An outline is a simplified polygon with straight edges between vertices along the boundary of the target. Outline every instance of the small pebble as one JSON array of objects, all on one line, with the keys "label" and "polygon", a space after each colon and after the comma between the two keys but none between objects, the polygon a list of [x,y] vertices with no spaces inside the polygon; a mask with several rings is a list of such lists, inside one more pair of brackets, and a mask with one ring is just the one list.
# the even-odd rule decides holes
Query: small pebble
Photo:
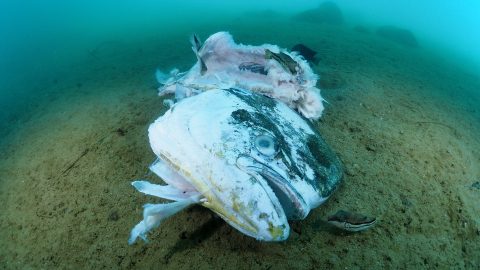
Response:
[{"label": "small pebble", "polygon": [[109,215],[108,220],[111,221],[117,221],[119,218],[118,212],[116,211],[112,211]]},{"label": "small pebble", "polygon": [[375,146],[371,143],[369,143],[365,146],[368,151],[375,152],[376,150]]},{"label": "small pebble", "polygon": [[126,130],[122,128],[118,128],[116,131],[116,133],[120,136],[125,136],[126,132]]}]

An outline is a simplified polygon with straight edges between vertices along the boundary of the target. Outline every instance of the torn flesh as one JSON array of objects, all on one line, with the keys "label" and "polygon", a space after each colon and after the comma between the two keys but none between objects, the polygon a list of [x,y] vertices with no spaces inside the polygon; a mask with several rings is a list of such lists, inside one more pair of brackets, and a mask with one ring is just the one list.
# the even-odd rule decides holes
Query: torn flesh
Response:
[{"label": "torn flesh", "polygon": [[[198,59],[197,63],[187,72],[181,73],[176,69],[172,70],[169,75],[157,70],[156,75],[158,82],[162,85],[159,89],[159,95],[174,93],[177,101],[204,91],[219,88],[224,89],[235,87],[257,92],[280,101],[299,112],[308,119],[317,119],[321,117],[323,110],[323,99],[320,94],[320,89],[316,88],[318,77],[313,71],[306,60],[296,53],[292,53],[280,48],[276,45],[266,44],[255,46],[236,44],[230,34],[226,32],[218,32],[209,37],[201,47],[194,46]],[[297,71],[294,75],[275,59],[266,59],[265,54],[266,50],[276,53],[284,53],[297,63]]]},{"label": "torn flesh", "polygon": [[180,175],[169,167],[164,161],[159,159],[150,166],[150,170],[165,181],[168,185],[163,185],[153,184],[147,181],[135,181],[131,183],[137,190],[147,195],[155,196],[160,198],[174,201],[174,202],[159,204],[144,204],[143,219],[132,229],[128,243],[133,244],[139,236],[147,242],[146,234],[151,230],[158,227],[162,221],[193,204],[200,203],[203,197],[199,192]]}]

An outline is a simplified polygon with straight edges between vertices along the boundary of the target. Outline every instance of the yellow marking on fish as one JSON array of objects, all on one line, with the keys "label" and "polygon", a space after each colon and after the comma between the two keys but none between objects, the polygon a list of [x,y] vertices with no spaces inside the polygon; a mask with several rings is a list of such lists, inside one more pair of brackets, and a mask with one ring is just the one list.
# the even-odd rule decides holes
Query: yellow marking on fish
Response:
[{"label": "yellow marking on fish", "polygon": [[275,239],[283,238],[284,234],[284,228],[281,228],[285,226],[284,225],[280,226],[275,226],[270,222],[268,222],[269,228],[268,226],[268,231],[274,240]]},{"label": "yellow marking on fish", "polygon": [[221,151],[220,150],[216,152],[215,155],[216,157],[221,159],[225,158],[225,154]]},{"label": "yellow marking on fish", "polygon": [[[210,209],[229,221],[237,225],[237,226],[255,234],[259,231],[257,227],[248,220],[243,213],[244,209],[248,216],[253,214],[253,209],[246,207],[241,203],[238,202],[238,197],[235,198],[236,194],[233,195],[232,200],[233,204],[232,208],[233,212],[229,212],[225,206],[220,204],[213,191],[221,193],[223,192],[222,188],[216,184],[212,177],[212,171],[208,177],[209,185],[195,178],[186,170],[181,168],[165,155],[160,155],[162,159],[166,162],[173,168],[186,178],[188,178],[198,192],[200,192],[207,201],[200,203],[205,207]],[[245,222],[240,221],[237,216],[239,214],[243,216]]]}]

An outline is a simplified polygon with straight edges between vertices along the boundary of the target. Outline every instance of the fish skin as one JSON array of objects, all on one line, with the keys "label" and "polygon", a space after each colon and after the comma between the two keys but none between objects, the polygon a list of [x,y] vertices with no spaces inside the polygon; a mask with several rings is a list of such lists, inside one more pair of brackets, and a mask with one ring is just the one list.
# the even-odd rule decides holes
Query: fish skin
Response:
[{"label": "fish skin", "polygon": [[[284,104],[259,94],[239,89],[215,89],[183,100],[177,103],[149,127],[149,139],[153,152],[161,159],[167,162],[203,196],[200,204],[209,208],[242,233],[260,240],[269,241],[283,241],[289,237],[288,219],[304,219],[311,209],[317,207],[327,199],[337,187],[343,176],[343,170],[339,159],[309,122]],[[256,136],[268,134],[276,139],[279,150],[274,157],[265,157],[253,146]],[[276,195],[285,194],[273,189],[266,175],[277,177],[280,183],[284,183],[286,193],[296,196],[289,202]],[[245,155],[254,166],[249,163],[245,166],[238,163]],[[267,169],[271,174],[264,174]]]},{"label": "fish skin", "polygon": [[299,69],[298,63],[294,60],[288,55],[282,52],[276,53],[273,52],[267,49],[265,49],[265,58],[268,59],[272,59],[276,61],[283,67],[292,74],[295,75],[297,74],[297,69]]}]

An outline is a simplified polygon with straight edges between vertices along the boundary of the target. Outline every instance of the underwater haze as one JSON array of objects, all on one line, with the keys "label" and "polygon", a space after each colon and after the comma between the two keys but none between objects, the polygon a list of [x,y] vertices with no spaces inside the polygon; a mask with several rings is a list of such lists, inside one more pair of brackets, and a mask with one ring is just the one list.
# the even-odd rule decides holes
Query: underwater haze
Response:
[{"label": "underwater haze", "polygon": [[[320,268],[397,269],[479,269],[480,258],[480,2],[474,0],[452,1],[383,1],[379,0],[293,1],[149,0],[59,1],[0,0],[0,205],[0,269],[90,269],[111,268],[134,269],[316,269]],[[241,234],[206,208],[195,206],[172,217],[148,235],[150,242],[128,245],[129,232],[141,217],[143,204],[156,201],[140,194],[130,184],[139,178],[163,184],[147,170],[156,157],[150,147],[147,131],[150,124],[167,110],[163,97],[159,97],[155,71],[188,70],[198,61],[188,39],[196,33],[202,41],[218,31],[228,31],[237,43],[252,45],[275,44],[288,50],[301,43],[316,53],[308,64],[319,77],[317,85],[326,101],[323,116],[312,124],[343,162],[345,176],[341,185],[326,202],[314,210],[303,220],[290,222],[290,237],[283,243],[262,242]],[[327,217],[341,209],[377,218],[377,224],[365,232],[351,233],[336,229],[327,222]]]}]

